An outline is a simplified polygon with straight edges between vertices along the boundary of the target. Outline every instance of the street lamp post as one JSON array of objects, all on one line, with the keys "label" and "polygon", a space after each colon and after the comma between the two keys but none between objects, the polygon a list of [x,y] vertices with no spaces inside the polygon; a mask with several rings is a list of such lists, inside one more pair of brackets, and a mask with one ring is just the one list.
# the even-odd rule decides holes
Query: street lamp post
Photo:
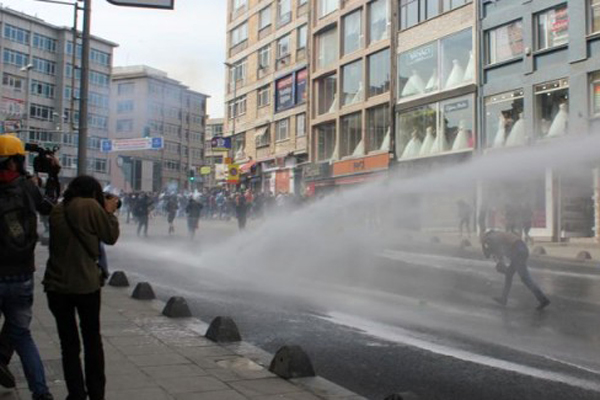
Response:
[{"label": "street lamp post", "polygon": [[77,171],[78,175],[84,175],[87,171],[87,148],[88,126],[88,103],[89,81],[90,36],[91,28],[91,6],[92,0],[83,0],[84,8],[82,39],[81,85],[80,88],[80,107],[79,130],[78,157],[78,162]]},{"label": "street lamp post", "polygon": [[30,110],[31,106],[30,102],[31,88],[31,71],[35,65],[30,63],[21,68],[21,71],[26,72],[26,85],[25,110],[25,125],[23,130],[28,140],[29,137],[30,123]]}]

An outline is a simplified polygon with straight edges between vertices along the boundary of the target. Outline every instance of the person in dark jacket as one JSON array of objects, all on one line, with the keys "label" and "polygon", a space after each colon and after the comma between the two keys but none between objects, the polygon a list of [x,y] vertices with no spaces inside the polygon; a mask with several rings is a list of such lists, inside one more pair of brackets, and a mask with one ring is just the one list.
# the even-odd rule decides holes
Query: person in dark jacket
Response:
[{"label": "person in dark jacket", "polygon": [[149,216],[152,208],[153,202],[151,198],[148,194],[144,193],[137,198],[136,205],[136,217],[138,221],[137,235],[140,236],[143,228],[145,238],[148,236],[148,232]]},{"label": "person in dark jacket", "polygon": [[176,195],[171,195],[167,201],[166,206],[167,218],[169,226],[169,234],[173,234],[175,231],[174,225],[174,221],[176,217],[178,209],[179,209],[178,202]]},{"label": "person in dark jacket", "polygon": [[200,217],[203,206],[200,202],[191,197],[186,208],[188,227],[188,231],[191,239],[193,240],[195,236],[196,232],[198,228],[199,222]]},{"label": "person in dark jacket", "polygon": [[240,230],[244,230],[246,225],[247,217],[247,204],[245,195],[242,193],[238,193],[235,198],[235,205],[236,215],[238,222],[238,226]]},{"label": "person in dark jacket", "polygon": [[[482,235],[482,246],[483,252],[486,258],[493,257],[497,263],[496,269],[505,275],[505,282],[502,296],[493,299],[504,307],[507,303],[509,294],[511,287],[514,274],[518,273],[524,285],[532,292],[539,302],[537,309],[542,310],[551,303],[532,278],[528,269],[527,264],[529,253],[527,246],[520,237],[513,233],[496,231],[488,231]],[[505,258],[511,261],[507,267],[504,262]]]},{"label": "person in dark jacket", "polygon": [[[79,176],[72,181],[65,192],[63,202],[54,208],[50,216],[50,255],[43,281],[47,296],[49,308],[55,318],[61,347],[63,372],[67,387],[69,400],[105,400],[105,367],[103,347],[100,329],[101,287],[104,282],[104,276],[98,265],[101,242],[112,246],[119,238],[119,224],[115,215],[118,205],[118,198],[114,196],[105,199],[99,182],[91,176]],[[80,356],[81,348],[77,318],[78,316],[85,355],[85,376],[82,370]]]},{"label": "person in dark jacket", "polygon": [[[15,136],[7,134],[0,136],[0,310],[5,320],[5,326],[2,331],[2,361],[8,364],[14,347],[20,358],[28,385],[34,400],[48,400],[53,399],[47,386],[43,364],[30,330],[33,303],[35,260],[34,253],[37,240],[37,218],[36,211],[46,215],[50,212],[52,204],[45,200],[33,180],[28,178],[25,168],[26,154],[23,143]],[[14,379],[4,364],[0,368],[0,383],[7,387],[15,387]],[[58,171],[60,167],[57,160],[50,157],[51,165]]]}]

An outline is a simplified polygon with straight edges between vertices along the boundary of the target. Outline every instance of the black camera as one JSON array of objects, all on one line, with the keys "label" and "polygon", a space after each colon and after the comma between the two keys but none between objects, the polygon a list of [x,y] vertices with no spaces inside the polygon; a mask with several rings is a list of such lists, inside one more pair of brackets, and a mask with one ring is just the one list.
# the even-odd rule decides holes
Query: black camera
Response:
[{"label": "black camera", "polygon": [[117,209],[120,209],[122,205],[122,203],[121,199],[117,196],[111,193],[105,192],[104,194],[104,198],[107,200],[111,199],[116,198],[118,199],[117,204]]},{"label": "black camera", "polygon": [[45,173],[56,176],[60,171],[60,166],[52,162],[52,158],[59,149],[58,145],[52,148],[44,148],[36,144],[27,143],[25,146],[25,150],[29,152],[34,152],[38,154],[33,161],[33,165],[35,173]]}]

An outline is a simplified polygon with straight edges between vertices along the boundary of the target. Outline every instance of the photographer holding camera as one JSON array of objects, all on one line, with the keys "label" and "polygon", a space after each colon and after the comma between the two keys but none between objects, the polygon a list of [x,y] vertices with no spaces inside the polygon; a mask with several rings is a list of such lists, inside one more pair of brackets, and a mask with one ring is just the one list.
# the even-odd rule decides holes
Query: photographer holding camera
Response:
[{"label": "photographer holding camera", "polygon": [[[104,357],[100,326],[101,287],[104,283],[105,275],[98,264],[101,254],[101,243],[115,244],[119,236],[119,222],[114,214],[120,204],[117,196],[105,195],[99,182],[91,176],[79,176],[70,183],[64,194],[63,201],[54,208],[50,216],[50,254],[43,282],[47,295],[49,307],[56,320],[62,353],[63,372],[70,399],[77,400],[83,399],[100,400],[105,398],[105,386]],[[81,346],[76,314],[79,318],[85,354],[85,376],[82,370],[80,356]]]},{"label": "photographer holding camera", "polygon": [[[37,212],[48,215],[53,205],[45,200],[33,179],[26,174],[25,165],[26,153],[24,144],[15,135],[3,134],[0,139],[0,310],[5,319],[1,338],[3,351],[0,362],[0,370],[1,384],[8,387],[14,387],[14,379],[6,367],[14,347],[21,360],[30,391],[35,399],[48,400],[53,398],[48,389],[45,378],[44,368],[37,348],[31,336],[30,325],[32,317],[33,291],[34,284],[33,275],[35,268],[34,252],[37,241]],[[51,157],[49,161],[54,170],[59,170],[60,166],[55,158]]]}]

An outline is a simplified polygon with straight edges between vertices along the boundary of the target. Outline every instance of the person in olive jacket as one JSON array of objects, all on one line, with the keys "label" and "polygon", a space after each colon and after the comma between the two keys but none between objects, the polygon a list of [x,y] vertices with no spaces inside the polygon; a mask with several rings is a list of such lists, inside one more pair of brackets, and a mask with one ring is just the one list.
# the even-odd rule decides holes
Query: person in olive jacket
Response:
[{"label": "person in olive jacket", "polygon": [[[102,400],[105,396],[104,354],[100,330],[101,287],[104,282],[104,277],[98,266],[100,243],[115,244],[119,236],[119,223],[114,214],[118,206],[118,198],[105,198],[100,183],[90,176],[80,176],[73,180],[65,192],[63,202],[54,208],[50,216],[50,255],[43,282],[47,295],[49,307],[56,320],[62,355],[63,372],[70,400]],[[80,356],[81,347],[76,318],[76,313],[79,318],[85,355],[85,377],[82,370]]]}]

